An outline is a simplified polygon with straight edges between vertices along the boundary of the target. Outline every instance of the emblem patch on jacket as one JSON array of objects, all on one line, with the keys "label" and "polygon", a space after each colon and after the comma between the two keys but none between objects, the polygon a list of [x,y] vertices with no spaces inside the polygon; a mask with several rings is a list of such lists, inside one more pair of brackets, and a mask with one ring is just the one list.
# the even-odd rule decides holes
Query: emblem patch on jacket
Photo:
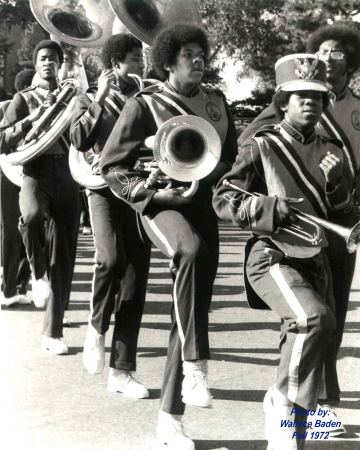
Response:
[{"label": "emblem patch on jacket", "polygon": [[207,112],[210,118],[214,121],[219,121],[221,118],[221,112],[218,106],[213,102],[208,102],[206,105]]},{"label": "emblem patch on jacket", "polygon": [[360,130],[360,111],[354,110],[351,115],[351,120],[353,125],[356,130]]}]

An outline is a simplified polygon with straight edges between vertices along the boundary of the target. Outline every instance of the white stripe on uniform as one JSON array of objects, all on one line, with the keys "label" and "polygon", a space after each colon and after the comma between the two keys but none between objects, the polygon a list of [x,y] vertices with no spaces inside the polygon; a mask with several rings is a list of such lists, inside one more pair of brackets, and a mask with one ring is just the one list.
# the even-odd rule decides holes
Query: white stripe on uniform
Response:
[{"label": "white stripe on uniform", "polygon": [[300,303],[288,284],[280,268],[280,264],[278,263],[270,267],[269,273],[276,283],[288,304],[297,317],[297,327],[299,332],[296,336],[292,352],[289,366],[288,385],[288,392],[286,396],[288,399],[296,403],[296,399],[298,390],[299,382],[298,378],[299,374],[299,366],[305,340],[307,333],[307,316]]}]

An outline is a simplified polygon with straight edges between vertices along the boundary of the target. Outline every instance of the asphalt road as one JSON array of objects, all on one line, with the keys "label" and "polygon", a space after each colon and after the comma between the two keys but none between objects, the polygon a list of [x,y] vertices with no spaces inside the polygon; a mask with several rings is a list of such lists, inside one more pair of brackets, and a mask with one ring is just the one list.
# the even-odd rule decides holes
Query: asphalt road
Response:
[{"label": "asphalt road", "polygon": [[[1,312],[1,396],[0,445],[3,450],[152,450],[163,449],[157,444],[155,433],[159,405],[160,389],[165,362],[170,325],[171,285],[167,259],[157,250],[153,249],[146,307],[139,339],[137,378],[146,385],[150,392],[150,398],[143,400],[130,399],[107,391],[108,365],[112,328],[108,332],[106,344],[107,358],[103,375],[91,376],[82,365],[82,351],[87,326],[94,250],[91,236],[80,236],[70,307],[67,316],[73,324],[63,332],[69,348],[69,356],[55,356],[43,351],[40,344],[44,311],[36,309],[33,305],[4,308]],[[188,407],[185,416],[185,431],[195,442],[197,450],[266,450],[262,401],[267,389],[275,382],[278,363],[279,320],[271,311],[253,311],[247,307],[242,278],[242,260],[244,244],[248,235],[227,224],[220,224],[221,240],[221,255],[210,315],[210,335],[212,358],[209,364],[209,382],[215,405],[212,409]],[[344,436],[326,441],[308,441],[306,449],[360,449],[360,263],[358,263],[343,342],[339,357],[338,366],[343,399],[336,412],[348,431]]]}]

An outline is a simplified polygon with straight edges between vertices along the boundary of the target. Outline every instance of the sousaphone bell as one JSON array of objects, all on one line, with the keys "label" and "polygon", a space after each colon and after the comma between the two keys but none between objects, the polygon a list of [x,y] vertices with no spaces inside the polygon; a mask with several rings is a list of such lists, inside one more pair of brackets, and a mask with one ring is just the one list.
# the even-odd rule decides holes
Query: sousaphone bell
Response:
[{"label": "sousaphone bell", "polygon": [[[150,137],[147,141],[149,147],[153,145],[154,159],[156,166],[150,163],[148,171],[151,173],[145,187],[150,187],[159,182],[166,182],[170,179],[182,182],[192,182],[191,187],[181,196],[185,198],[194,195],[198,187],[199,181],[207,176],[214,170],[220,159],[221,151],[221,140],[216,130],[209,122],[202,118],[190,115],[181,115],[170,119],[161,126],[152,140],[154,144],[149,144]],[[147,171],[146,164],[143,170]]]}]

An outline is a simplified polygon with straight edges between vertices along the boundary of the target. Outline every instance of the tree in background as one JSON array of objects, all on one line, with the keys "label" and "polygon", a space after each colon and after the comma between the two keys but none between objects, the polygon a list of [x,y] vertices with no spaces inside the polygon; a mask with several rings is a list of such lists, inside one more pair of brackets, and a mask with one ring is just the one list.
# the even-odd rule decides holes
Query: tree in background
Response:
[{"label": "tree in background", "polygon": [[32,41],[31,37],[32,29],[28,28],[24,31],[21,42],[21,47],[17,51],[18,63],[14,71],[15,76],[19,72],[25,69],[34,69],[33,58],[33,53],[35,45]]},{"label": "tree in background", "polygon": [[331,21],[342,20],[350,23],[355,15],[360,13],[360,1],[354,0],[345,1],[341,0],[197,0],[203,13],[203,22],[213,44],[214,53],[211,58],[215,58],[220,53],[224,53],[233,60],[243,62],[242,68],[237,74],[239,81],[244,78],[253,78],[257,81],[251,97],[260,102],[270,103],[275,83],[275,76],[274,65],[277,59],[287,54],[305,52],[306,38],[320,26],[325,25]]},{"label": "tree in background", "polygon": [[82,59],[87,78],[89,86],[93,86],[97,84],[97,81],[103,67],[101,56],[102,48],[84,48],[81,52]]},{"label": "tree in background", "polygon": [[[224,55],[234,61],[242,61],[242,69],[237,73],[238,80],[250,78],[256,81],[249,103],[265,104],[270,101],[275,83],[274,62],[286,54],[304,52],[306,39],[315,29],[332,21],[340,20],[350,23],[355,15],[360,13],[360,0],[196,0],[201,10],[203,18],[203,24],[209,35],[213,50],[209,59],[209,64],[204,79],[205,83],[214,88],[223,88],[220,72],[222,66],[228,63],[229,59],[225,60],[219,57]],[[29,44],[26,30],[35,19],[30,9],[29,0],[0,0],[0,28],[9,30],[13,25],[20,25],[24,31],[24,46],[19,52],[19,66],[29,60]],[[83,61],[90,85],[95,83],[101,70],[101,49],[82,49]],[[0,44],[0,56],[9,51],[12,44],[2,37]],[[351,85],[360,94],[360,77],[355,77]]]}]

